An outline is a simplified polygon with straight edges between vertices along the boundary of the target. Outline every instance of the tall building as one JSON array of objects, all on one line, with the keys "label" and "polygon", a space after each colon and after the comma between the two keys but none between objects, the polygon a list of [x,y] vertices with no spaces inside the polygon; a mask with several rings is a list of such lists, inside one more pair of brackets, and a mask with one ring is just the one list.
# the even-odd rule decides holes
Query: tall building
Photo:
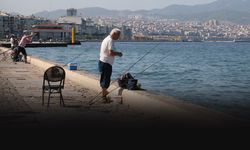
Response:
[{"label": "tall building", "polygon": [[69,9],[67,9],[67,16],[77,16],[77,9],[71,8]]},{"label": "tall building", "polygon": [[5,36],[10,34],[11,30],[10,25],[10,15],[6,13],[2,12],[0,12],[0,38],[5,38]]}]

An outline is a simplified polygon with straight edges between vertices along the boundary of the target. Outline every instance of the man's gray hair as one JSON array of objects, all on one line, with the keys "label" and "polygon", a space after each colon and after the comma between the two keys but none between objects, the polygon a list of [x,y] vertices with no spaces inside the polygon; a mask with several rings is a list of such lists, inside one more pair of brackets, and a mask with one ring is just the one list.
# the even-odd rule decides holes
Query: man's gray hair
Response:
[{"label": "man's gray hair", "polygon": [[121,30],[117,28],[116,28],[112,29],[112,31],[110,32],[110,36],[111,35],[118,33],[121,33]]}]

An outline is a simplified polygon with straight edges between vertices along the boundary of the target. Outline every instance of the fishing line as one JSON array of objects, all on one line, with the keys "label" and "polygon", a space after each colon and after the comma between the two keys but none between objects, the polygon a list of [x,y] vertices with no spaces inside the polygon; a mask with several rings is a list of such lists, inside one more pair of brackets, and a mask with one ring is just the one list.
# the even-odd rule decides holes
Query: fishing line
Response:
[{"label": "fishing line", "polygon": [[172,50],[170,51],[157,61],[153,63],[140,72],[135,74],[137,75],[133,77],[135,77],[139,75],[140,74],[142,74],[156,64],[168,58],[173,54],[171,53],[178,51],[179,49],[179,51],[184,48],[185,48],[185,45],[176,50]]}]

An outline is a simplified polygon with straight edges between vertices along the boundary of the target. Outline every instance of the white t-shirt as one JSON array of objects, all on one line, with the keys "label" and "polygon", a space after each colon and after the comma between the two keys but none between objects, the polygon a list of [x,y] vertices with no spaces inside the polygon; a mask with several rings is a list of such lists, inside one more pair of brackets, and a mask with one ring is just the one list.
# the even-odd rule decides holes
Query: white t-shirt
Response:
[{"label": "white t-shirt", "polygon": [[108,64],[113,65],[115,57],[114,56],[110,56],[109,54],[109,50],[116,50],[114,44],[113,40],[110,35],[108,36],[103,40],[100,51],[100,61],[104,62],[105,63],[110,63]]},{"label": "white t-shirt", "polygon": [[11,47],[15,47],[18,46],[18,42],[17,39],[12,38],[10,39]]}]

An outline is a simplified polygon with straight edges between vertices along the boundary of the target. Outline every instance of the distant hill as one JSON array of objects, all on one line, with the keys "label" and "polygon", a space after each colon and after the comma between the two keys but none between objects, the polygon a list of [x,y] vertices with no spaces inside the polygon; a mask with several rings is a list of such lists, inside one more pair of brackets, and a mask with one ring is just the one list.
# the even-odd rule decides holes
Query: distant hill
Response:
[{"label": "distant hill", "polygon": [[60,9],[59,10],[51,11],[52,12],[46,11],[44,11],[33,14],[34,15],[40,17],[51,19],[56,19],[62,16],[65,16],[66,14],[66,10]]},{"label": "distant hill", "polygon": [[[96,7],[78,9],[78,15],[85,16],[111,16],[115,17],[120,16],[136,15],[149,16],[160,16],[166,18],[185,20],[202,20],[200,21],[211,19],[215,19],[234,22],[237,23],[250,24],[250,0],[218,0],[208,4],[196,5],[192,6],[182,5],[173,5],[166,7],[162,9],[144,10],[133,11],[127,10],[120,10],[122,11],[114,10],[110,10],[102,8]],[[34,15],[43,17],[51,19],[55,19],[61,16],[66,16],[66,10],[58,10],[50,12],[45,11],[34,14]]]},{"label": "distant hill", "polygon": [[[80,16],[87,16],[91,17],[98,16],[104,16],[106,17],[111,16],[115,17],[120,16],[137,15],[141,14],[146,15],[147,15],[148,11],[145,10],[139,11],[121,10],[123,11],[114,10],[110,10],[98,7],[88,7],[90,8],[85,8],[79,9],[77,10],[77,14]],[[66,14],[66,10],[56,10],[51,12],[45,11],[39,12],[34,14],[35,16],[44,17],[50,19],[57,19],[58,17],[65,16]]]},{"label": "distant hill", "polygon": [[11,12],[8,14],[15,16],[21,15],[19,16],[23,15],[22,14],[15,12]]},{"label": "distant hill", "polygon": [[165,15],[170,15],[187,14],[192,14],[208,12],[212,12],[225,11],[225,10],[229,11],[250,13],[250,0],[218,0],[216,1],[208,4],[196,5],[192,6],[180,5],[172,5],[158,11],[156,14]]},{"label": "distant hill", "polygon": [[202,20],[215,19],[229,21],[239,23],[250,23],[250,0],[217,0],[217,1],[207,4],[191,6],[181,5],[174,5],[161,9],[156,12],[152,13],[155,15],[168,17],[166,18],[172,18],[184,20]]}]

